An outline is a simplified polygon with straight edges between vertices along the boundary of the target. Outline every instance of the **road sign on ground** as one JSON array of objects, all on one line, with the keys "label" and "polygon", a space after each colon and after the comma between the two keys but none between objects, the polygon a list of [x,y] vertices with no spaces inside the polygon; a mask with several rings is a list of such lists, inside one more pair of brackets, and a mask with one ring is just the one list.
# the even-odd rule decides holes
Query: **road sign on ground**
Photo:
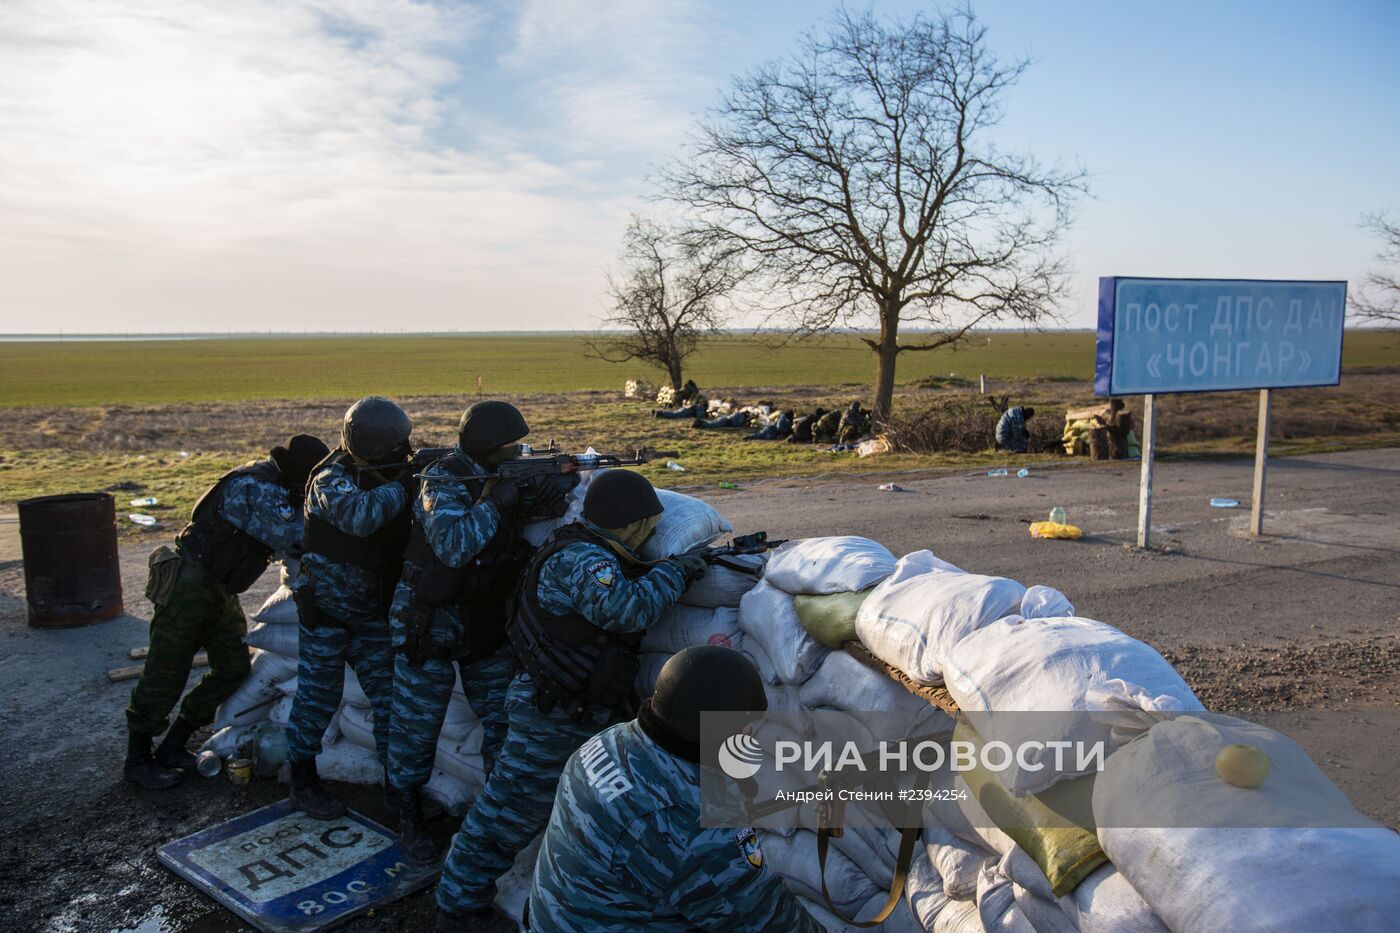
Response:
[{"label": "road sign on ground", "polygon": [[159,848],[158,860],[255,927],[268,933],[309,933],[331,927],[375,907],[399,899],[428,885],[438,875],[438,866],[417,864],[405,854],[393,833],[352,811],[339,820],[318,821],[292,809],[289,801],[279,802]]},{"label": "road sign on ground", "polygon": [[1339,383],[1346,282],[1101,277],[1095,391],[1099,395],[1153,394],[1334,385]]}]

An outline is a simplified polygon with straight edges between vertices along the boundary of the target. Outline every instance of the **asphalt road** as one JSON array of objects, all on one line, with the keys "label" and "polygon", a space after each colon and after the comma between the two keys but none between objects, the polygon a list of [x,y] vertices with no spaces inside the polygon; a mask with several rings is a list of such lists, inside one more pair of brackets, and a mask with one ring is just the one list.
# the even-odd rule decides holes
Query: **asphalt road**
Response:
[{"label": "asphalt road", "polygon": [[[1252,473],[1249,461],[1160,463],[1157,470],[1153,550],[1134,549],[1138,485],[1136,463],[1034,469],[1026,479],[985,475],[883,476],[759,483],[740,490],[698,489],[744,532],[766,528],[775,538],[857,533],[880,540],[898,554],[926,547],[965,569],[1058,587],[1082,614],[1108,622],[1164,651],[1212,709],[1333,709],[1346,715],[1321,720],[1299,740],[1365,811],[1393,825],[1400,820],[1400,768],[1393,739],[1366,710],[1387,711],[1391,728],[1400,708],[1400,519],[1400,450],[1386,449],[1274,461],[1271,466],[1265,538],[1253,540],[1245,532]],[[23,919],[23,929],[120,929],[161,903],[170,917],[202,916],[201,928],[224,928],[210,906],[153,863],[155,845],[282,795],[272,786],[235,792],[222,782],[190,783],[163,797],[134,793],[119,780],[128,684],[108,685],[105,671],[126,662],[129,648],[146,644],[145,557],[153,543],[123,547],[123,575],[129,615],[93,627],[42,631],[25,626],[22,570],[14,548],[14,525],[0,520],[0,821],[0,914]],[[1087,534],[1078,542],[1032,540],[1026,526],[1058,504]],[[430,917],[431,903],[422,894],[356,929],[413,929]],[[276,584],[270,573],[243,600],[250,612]],[[1239,510],[1211,509],[1213,495],[1240,499]],[[375,816],[375,794],[351,802]],[[888,493],[876,487],[892,479],[906,490]],[[182,929],[181,920],[148,929]]]}]

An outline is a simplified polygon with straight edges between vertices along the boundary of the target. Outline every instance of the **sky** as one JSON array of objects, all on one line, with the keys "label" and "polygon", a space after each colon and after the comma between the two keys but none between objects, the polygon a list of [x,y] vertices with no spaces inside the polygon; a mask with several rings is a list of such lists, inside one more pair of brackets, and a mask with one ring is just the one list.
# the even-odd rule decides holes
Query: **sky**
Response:
[{"label": "sky", "polygon": [[[821,3],[611,0],[442,0],[6,0],[0,4],[0,333],[302,331],[585,330],[603,314],[604,271],[615,259],[629,212],[650,209],[651,175],[679,152],[689,131],[734,75],[787,53],[835,8]],[[1359,224],[1364,213],[1400,209],[1400,9],[1394,0],[1128,3],[1117,0],[985,0],[973,4],[998,55],[1034,62],[1008,96],[999,138],[1046,161],[1084,166],[1093,189],[1064,245],[1075,270],[1061,324],[1089,327],[1100,275],[1362,279],[1379,244]],[[893,16],[936,7],[893,0],[874,3],[875,12]]]}]

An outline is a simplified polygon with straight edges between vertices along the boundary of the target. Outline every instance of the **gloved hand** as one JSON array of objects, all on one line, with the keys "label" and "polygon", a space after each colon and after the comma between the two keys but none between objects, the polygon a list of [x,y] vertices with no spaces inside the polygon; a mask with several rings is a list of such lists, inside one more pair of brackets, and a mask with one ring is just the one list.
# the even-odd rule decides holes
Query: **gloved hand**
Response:
[{"label": "gloved hand", "polygon": [[495,504],[499,512],[503,514],[513,511],[519,503],[519,489],[515,480],[504,478],[498,480],[492,490],[484,497]]},{"label": "gloved hand", "polygon": [[685,577],[687,584],[702,577],[705,573],[708,565],[704,558],[698,553],[691,552],[674,556],[672,560],[678,565]]},{"label": "gloved hand", "polygon": [[406,492],[406,502],[412,503],[419,493],[421,482],[416,475],[418,470],[411,464],[401,469],[395,480]]},{"label": "gloved hand", "polygon": [[579,484],[579,476],[575,473],[556,474],[537,479],[532,483],[532,487],[527,498],[533,514],[561,517],[567,512],[568,506],[566,500],[567,494]]}]

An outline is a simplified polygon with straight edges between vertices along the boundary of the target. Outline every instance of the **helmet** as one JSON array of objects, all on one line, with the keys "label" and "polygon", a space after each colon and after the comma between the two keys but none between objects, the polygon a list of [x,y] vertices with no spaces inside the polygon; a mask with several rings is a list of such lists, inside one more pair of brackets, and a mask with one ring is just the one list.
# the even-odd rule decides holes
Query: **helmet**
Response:
[{"label": "helmet", "polygon": [[329,449],[322,441],[311,435],[300,434],[291,438],[286,446],[276,446],[270,452],[270,457],[278,467],[283,482],[295,501],[303,494],[311,470],[329,454]]},{"label": "helmet", "polygon": [[518,442],[529,434],[530,429],[522,415],[514,405],[503,401],[490,400],[476,403],[467,408],[459,423],[458,443],[462,450],[471,455],[482,455],[508,444]]},{"label": "helmet", "polygon": [[394,402],[378,396],[368,396],[354,403],[346,412],[342,433],[342,445],[353,455],[372,464],[387,463],[405,459],[411,452],[409,445],[412,422],[408,415]]},{"label": "helmet", "polygon": [[623,469],[611,469],[603,472],[591,481],[585,495],[582,511],[584,519],[604,529],[619,529],[639,520],[662,513],[663,506],[652,485],[646,478],[635,472]]},{"label": "helmet", "polygon": [[643,706],[638,718],[642,728],[651,738],[668,751],[692,761],[699,761],[700,724],[702,712],[761,711],[767,710],[767,700],[762,680],[754,664],[740,652],[719,646],[704,645],[685,648],[671,657],[662,668],[652,695]]}]

